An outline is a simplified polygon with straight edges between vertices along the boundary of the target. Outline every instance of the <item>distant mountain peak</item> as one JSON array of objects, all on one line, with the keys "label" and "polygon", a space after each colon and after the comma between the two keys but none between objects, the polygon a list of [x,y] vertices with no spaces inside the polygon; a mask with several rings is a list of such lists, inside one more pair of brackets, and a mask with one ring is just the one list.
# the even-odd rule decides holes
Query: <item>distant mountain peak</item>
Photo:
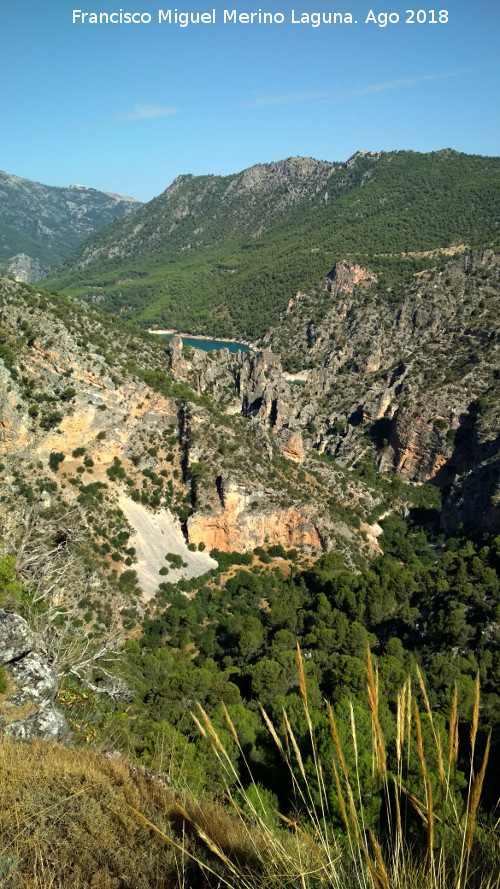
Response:
[{"label": "distant mountain peak", "polygon": [[66,186],[51,186],[0,171],[0,264],[22,280],[35,281],[40,279],[40,269],[47,271],[78,245],[83,239],[102,226],[126,215],[142,205],[136,199],[98,190],[81,184]]},{"label": "distant mountain peak", "polygon": [[346,166],[351,166],[354,162],[360,158],[367,158],[371,159],[376,160],[381,157],[384,152],[380,151],[366,150],[357,150],[346,162]]}]

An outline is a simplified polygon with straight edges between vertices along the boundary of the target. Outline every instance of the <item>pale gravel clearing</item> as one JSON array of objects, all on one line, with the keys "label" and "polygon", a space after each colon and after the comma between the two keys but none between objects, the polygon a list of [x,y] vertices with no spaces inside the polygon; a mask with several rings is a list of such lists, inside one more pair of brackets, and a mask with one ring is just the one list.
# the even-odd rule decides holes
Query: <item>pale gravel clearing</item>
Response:
[{"label": "pale gravel clearing", "polygon": [[[165,581],[174,582],[199,576],[217,567],[217,562],[207,554],[202,552],[191,552],[188,548],[178,520],[168,511],[163,509],[154,513],[149,511],[142,505],[121,494],[119,498],[119,505],[134,531],[128,542],[131,547],[135,547],[137,562],[134,567],[137,573],[138,583],[148,597],[154,596],[160,583]],[[174,553],[181,556],[187,567],[173,570],[165,558],[167,553]],[[159,570],[163,567],[170,568],[167,576],[160,575]]]}]

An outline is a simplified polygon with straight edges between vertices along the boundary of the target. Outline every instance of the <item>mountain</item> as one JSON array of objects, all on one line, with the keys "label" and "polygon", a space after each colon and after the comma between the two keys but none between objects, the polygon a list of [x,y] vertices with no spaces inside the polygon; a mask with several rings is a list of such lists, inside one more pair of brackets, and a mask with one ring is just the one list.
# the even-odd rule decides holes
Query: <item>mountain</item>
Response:
[{"label": "mountain", "polygon": [[447,149],[429,154],[410,152],[359,152],[344,163],[330,163],[301,158],[256,166],[232,176],[180,176],[165,192],[132,215],[97,233],[65,260],[65,267],[46,284],[84,298],[145,325],[218,335],[260,339],[295,294],[319,284],[336,262],[343,259],[371,268],[387,288],[432,265],[425,252],[454,246],[485,247],[498,243],[500,159],[465,155]]},{"label": "mountain", "polygon": [[[495,243],[497,161],[442,152],[431,156],[358,154],[344,166],[294,159],[224,179],[180,180],[155,202],[154,226],[145,207],[105,229],[79,252],[82,276],[96,273],[90,301],[128,296],[117,308],[142,322],[172,287],[172,313],[186,324],[201,310],[200,327],[259,333],[261,343],[245,352],[207,352],[148,333],[132,322],[76,298],[0,277],[0,755],[5,780],[0,875],[6,887],[52,885],[138,887],[282,886],[285,869],[291,886],[338,885],[400,886],[402,873],[419,886],[428,872],[433,887],[437,856],[448,864],[440,884],[491,887],[498,875],[499,848],[495,830],[499,765],[492,753],[500,741],[500,339],[498,317],[500,254]],[[215,256],[222,285],[209,289]],[[133,302],[145,275],[144,308]],[[171,247],[154,251],[160,231]],[[45,745],[36,738],[67,741],[71,746]],[[182,290],[198,275],[205,288]]]},{"label": "mountain", "polygon": [[[429,853],[429,816],[457,876],[467,841],[477,887],[491,886],[499,858],[487,813],[475,812],[479,830],[458,817],[466,787],[478,802],[478,775],[484,776],[483,805],[495,816],[498,763],[486,753],[499,739],[500,606],[498,328],[499,252],[459,247],[425,252],[427,267],[387,288],[373,268],[342,259],[316,285],[293,296],[260,350],[205,352],[154,335],[72,298],[0,277],[0,755],[6,776],[1,873],[6,886],[29,885],[42,860],[45,881],[89,887],[243,885],[283,885],[283,866],[302,887],[305,863],[332,885],[356,882],[366,884],[365,856],[348,857],[350,823],[358,824],[378,885],[398,885],[383,863],[388,794],[382,770],[396,776],[401,832],[422,856],[405,862],[405,872],[421,874]],[[315,797],[323,807],[312,818],[331,826],[330,844],[306,832]],[[234,801],[237,823],[208,800],[222,796]],[[71,748],[40,744],[34,738],[65,739],[69,728]],[[403,795],[407,790],[418,805],[406,821]],[[262,810],[262,857],[252,824]],[[29,759],[11,739],[31,738]],[[34,826],[25,844],[19,833],[19,819]],[[290,812],[280,829],[274,812]],[[345,871],[331,873],[332,861],[345,863]],[[348,774],[357,782],[357,794],[349,794]],[[39,818],[57,805],[57,818]]]},{"label": "mountain", "polygon": [[103,192],[83,186],[55,187],[24,179],[0,171],[0,262],[4,270],[21,280],[34,281],[46,274],[51,267],[59,264],[62,258],[93,231],[129,213],[141,205],[135,199]]},{"label": "mountain", "polygon": [[[165,571],[166,550],[183,557],[169,569],[172,580],[190,579],[217,567],[203,550],[244,552],[267,543],[283,546],[302,546],[315,554],[337,547],[353,566],[368,546],[350,523],[350,514],[332,510],[329,503],[333,489],[341,493],[342,473],[324,467],[330,479],[328,488],[310,503],[310,485],[320,488],[320,481],[307,482],[302,471],[303,454],[296,460],[286,434],[282,440],[270,426],[249,422],[210,381],[224,376],[224,388],[242,361],[242,355],[221,355],[221,365],[207,357],[211,370],[204,373],[206,395],[195,380],[193,389],[173,373],[179,370],[176,346],[68,298],[0,278],[1,319],[0,330],[0,520],[3,536],[17,552],[22,565],[22,547],[30,548],[39,534],[47,537],[49,549],[53,534],[65,540],[73,553],[69,587],[77,587],[91,569],[100,579],[92,596],[105,627],[119,619],[120,608],[141,608],[140,600],[155,593]],[[252,380],[272,366],[273,356],[264,354],[242,370]],[[364,516],[378,500],[367,490]],[[127,588],[131,565],[138,578]],[[352,482],[361,495],[365,486]]]}]

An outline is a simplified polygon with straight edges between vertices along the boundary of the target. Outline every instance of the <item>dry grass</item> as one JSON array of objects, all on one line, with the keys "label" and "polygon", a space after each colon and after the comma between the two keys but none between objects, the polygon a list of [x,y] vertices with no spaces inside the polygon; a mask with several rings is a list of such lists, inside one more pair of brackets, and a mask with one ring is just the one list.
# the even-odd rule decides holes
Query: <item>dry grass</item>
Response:
[{"label": "dry grass", "polygon": [[[422,716],[409,679],[399,695],[394,757],[396,772],[388,770],[389,753],[378,715],[378,676],[367,653],[368,697],[371,711],[373,774],[387,807],[387,827],[378,838],[366,822],[358,763],[358,744],[354,711],[352,704],[350,750],[354,752],[355,768],[350,774],[347,764],[347,748],[343,750],[331,706],[325,703],[336,757],[329,764],[320,760],[309,706],[302,658],[298,648],[298,670],[302,702],[310,738],[315,775],[312,788],[302,754],[285,711],[281,727],[274,726],[264,710],[262,716],[279,753],[289,769],[291,786],[304,816],[300,822],[276,813],[286,830],[269,827],[257,785],[249,795],[240,783],[230,756],[202,707],[193,718],[227,776],[226,794],[247,835],[254,843],[255,862],[240,868],[215,839],[207,837],[203,825],[195,819],[191,825],[223,867],[223,884],[230,889],[310,889],[324,887],[343,889],[500,889],[500,846],[493,830],[478,829],[476,821],[490,746],[488,737],[479,772],[475,778],[472,763],[467,794],[461,812],[453,784],[457,760],[458,706],[455,689],[449,725],[448,768],[445,772],[441,737],[435,723],[422,677],[417,675],[426,713]],[[421,776],[421,791],[417,797],[404,784],[405,764],[410,762],[410,750],[415,749]],[[411,846],[405,820],[409,802],[421,820],[423,843]],[[329,805],[329,789],[334,786],[346,835],[341,838]],[[478,734],[480,691],[477,680],[471,735],[472,754]],[[248,813],[244,813],[229,790],[229,781],[236,782]],[[226,711],[227,726],[243,758],[243,751],[234,725]],[[428,719],[432,743],[426,751],[421,720]],[[428,763],[436,760],[438,791],[434,790]],[[248,812],[261,831],[250,837]]]},{"label": "dry grass", "polygon": [[42,743],[18,744],[2,740],[0,747],[1,810],[0,815],[0,856],[17,859],[18,864],[4,881],[5,886],[26,889],[102,887],[111,889],[128,886],[140,889],[164,884],[154,880],[163,873],[168,865],[165,854],[159,853],[158,845],[130,813],[127,805],[147,803],[152,817],[158,818],[160,794],[145,786],[139,776],[132,778],[126,764],[82,751],[76,752],[56,745],[50,746]]},{"label": "dry grass", "polygon": [[[297,651],[301,697],[309,734],[313,777],[286,713],[280,726],[275,726],[263,710],[263,717],[278,752],[287,767],[301,819],[275,812],[275,822],[257,784],[248,791],[241,783],[232,758],[202,707],[192,716],[220,764],[226,806],[210,801],[197,802],[165,786],[158,777],[121,759],[108,758],[90,750],[74,751],[41,743],[23,744],[0,742],[0,883],[3,889],[217,889],[453,889],[500,889],[500,850],[497,837],[478,824],[479,805],[490,746],[489,737],[476,774],[471,766],[466,797],[461,808],[454,788],[458,732],[458,700],[454,693],[449,725],[447,762],[443,761],[442,743],[421,677],[418,684],[424,707],[420,710],[408,679],[399,695],[395,747],[386,743],[378,713],[378,677],[368,653],[368,690],[371,713],[373,778],[387,804],[386,829],[376,836],[364,810],[355,711],[350,707],[350,737],[343,748],[332,708],[326,704],[334,754],[330,762],[321,761],[309,705],[302,657]],[[422,842],[411,847],[407,830],[408,810],[414,809],[421,824]],[[420,791],[404,785],[410,752],[420,775]],[[477,746],[480,701],[478,681],[471,732],[471,747]],[[244,763],[244,751],[229,713],[225,711],[228,730]],[[339,803],[336,817],[331,810],[332,793]],[[426,719],[431,730],[422,731]]]},{"label": "dry grass", "polygon": [[[200,805],[164,785],[161,780],[121,758],[112,758],[87,750],[73,750],[40,742],[22,744],[1,740],[0,745],[0,885],[5,889],[161,889],[209,885],[205,850],[209,840],[234,860],[236,866],[249,866],[255,858],[248,828],[221,806],[211,802]],[[201,845],[198,834],[201,828],[207,839]],[[161,832],[162,841],[151,828]]]}]

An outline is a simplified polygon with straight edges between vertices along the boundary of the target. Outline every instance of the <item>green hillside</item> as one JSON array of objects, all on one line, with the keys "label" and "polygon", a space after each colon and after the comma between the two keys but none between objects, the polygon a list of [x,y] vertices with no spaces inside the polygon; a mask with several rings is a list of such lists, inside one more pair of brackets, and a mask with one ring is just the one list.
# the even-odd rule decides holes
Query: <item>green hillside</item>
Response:
[{"label": "green hillside", "polygon": [[98,302],[106,310],[123,314],[145,326],[165,326],[189,331],[257,338],[272,324],[291,296],[318,283],[339,258],[358,259],[381,275],[381,285],[392,284],[428,266],[429,258],[387,255],[431,250],[452,245],[489,246],[497,243],[500,212],[500,160],[445,150],[426,155],[412,152],[359,154],[345,164],[318,166],[299,177],[301,188],[276,164],[273,187],[259,188],[243,179],[251,170],[234,177],[180,177],[169,190],[137,212],[99,232],[68,260],[69,267],[46,285]]},{"label": "green hillside", "polygon": [[[78,185],[64,187],[50,186],[0,171],[0,262],[9,270],[5,263],[20,254],[48,269],[56,267],[70,251],[75,250],[93,231],[142,206],[136,200]],[[36,279],[42,273],[36,270]]]},{"label": "green hillside", "polygon": [[5,261],[17,254],[23,253],[39,261],[46,266],[52,266],[57,264],[59,260],[59,256],[54,252],[26,233],[0,221],[0,262]]}]

